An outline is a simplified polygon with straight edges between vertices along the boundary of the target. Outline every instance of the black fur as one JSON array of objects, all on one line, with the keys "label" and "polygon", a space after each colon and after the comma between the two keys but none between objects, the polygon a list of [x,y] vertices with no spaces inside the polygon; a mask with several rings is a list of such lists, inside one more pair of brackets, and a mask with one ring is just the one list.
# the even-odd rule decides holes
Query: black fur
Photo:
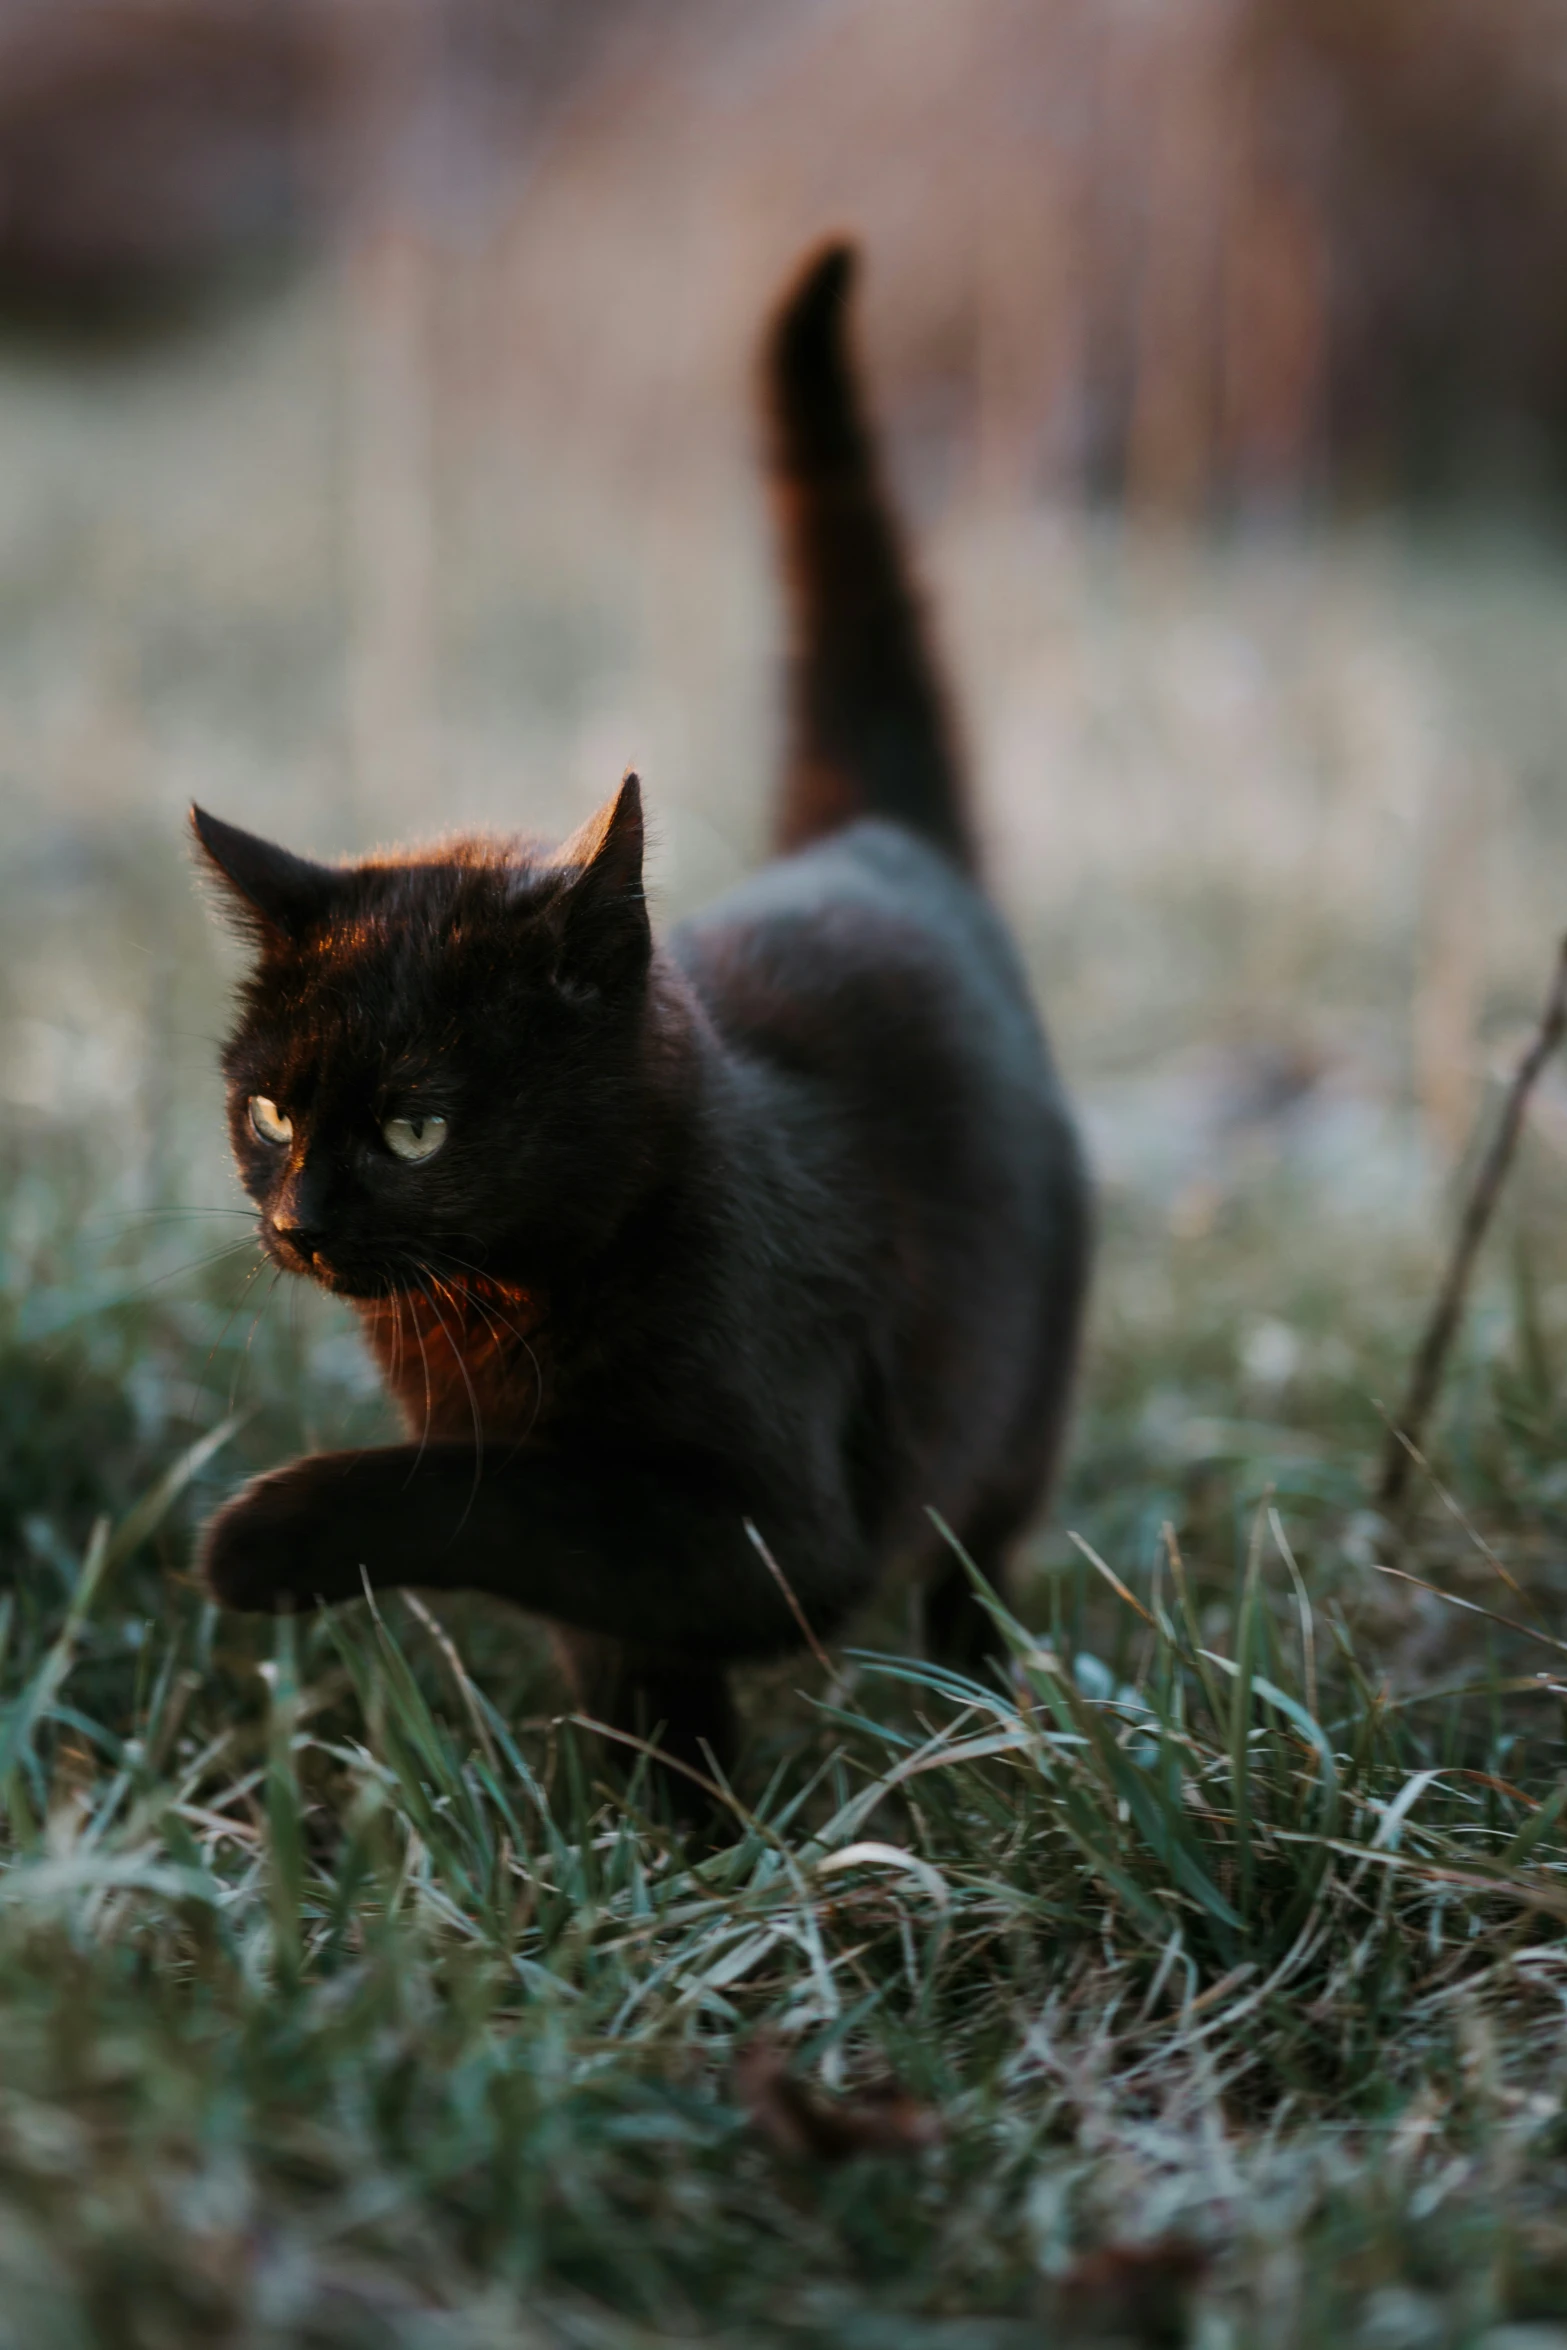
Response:
[{"label": "black fur", "polygon": [[813,260],[778,311],[766,353],[765,392],[771,431],[771,476],[790,614],[790,744],[777,824],[779,847],[797,848],[868,812],[893,816],[971,867],[974,850],[951,717],[927,643],[895,516],[880,483],[873,437],[862,411],[845,333],[845,310],[855,271],[852,248],[835,242]]},{"label": "black fur", "polygon": [[[372,1582],[483,1586],[547,1617],[563,1632],[590,1703],[690,1758],[732,1742],[724,1665],[796,1644],[795,1618],[746,1529],[755,1525],[816,1633],[829,1636],[896,1559],[934,1569],[929,1619],[948,1654],[973,1663],[987,1627],[926,1516],[939,1510],[992,1575],[1041,1500],[1060,1441],[1088,1257],[1086,1193],[1072,1128],[1011,942],[969,872],[970,834],[944,714],[842,343],[848,253],[831,247],[785,302],[768,348],[776,459],[797,621],[796,744],[779,816],[786,855],[655,947],[641,890],[641,802],[636,779],[562,852],[466,841],[410,860],[316,867],[195,812],[196,834],[259,950],[226,1060],[235,1153],[276,1261],[352,1297],[410,1430],[407,1446],[302,1459],[244,1489],[207,1528],[203,1565],[219,1598],[249,1609],[338,1599]],[[391,1155],[382,1120],[446,1118],[445,1147],[417,1166]],[[260,1094],[294,1122],[290,1143],[261,1141],[248,1110]]]}]

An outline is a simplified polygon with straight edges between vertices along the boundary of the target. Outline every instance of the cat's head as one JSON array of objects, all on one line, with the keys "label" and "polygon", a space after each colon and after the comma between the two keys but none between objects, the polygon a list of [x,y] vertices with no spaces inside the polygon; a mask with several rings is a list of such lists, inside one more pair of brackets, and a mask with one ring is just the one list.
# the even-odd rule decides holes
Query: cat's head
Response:
[{"label": "cat's head", "polygon": [[232,1146],[268,1252],[279,1265],[348,1295],[368,1297],[470,1274],[532,1283],[609,1232],[638,1186],[648,1112],[651,939],[642,882],[643,828],[638,778],[628,774],[617,796],[555,854],[467,839],[412,858],[330,866],[307,861],[193,808],[191,822],[205,861],[256,954],[224,1058]]}]

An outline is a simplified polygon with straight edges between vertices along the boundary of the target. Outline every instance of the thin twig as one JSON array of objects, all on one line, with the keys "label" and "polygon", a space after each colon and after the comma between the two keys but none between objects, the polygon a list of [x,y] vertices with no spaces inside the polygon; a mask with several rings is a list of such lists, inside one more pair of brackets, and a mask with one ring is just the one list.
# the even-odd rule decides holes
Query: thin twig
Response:
[{"label": "thin twig", "polygon": [[1412,1448],[1417,1448],[1440,1388],[1447,1357],[1461,1317],[1474,1263],[1516,1151],[1530,1095],[1546,1063],[1567,1030],[1567,941],[1564,937],[1538,1027],[1513,1076],[1494,1138],[1479,1167],[1466,1204],[1449,1264],[1416,1356],[1404,1402],[1388,1432],[1377,1490],[1378,1507],[1391,1514],[1400,1508],[1408,1482]]},{"label": "thin twig", "polygon": [[405,1590],[403,1596],[406,1604],[423,1625],[441,1652],[451,1672],[481,1751],[492,1772],[499,1775],[499,1758],[483,1714],[478,1694],[451,1636],[422,1600],[412,1590]]},{"label": "thin twig", "polygon": [[1066,1537],[1106,1581],[1122,1602],[1132,1609],[1144,1622],[1157,1631],[1156,1619],[1149,1609],[1142,1604],[1095,1550],[1075,1531],[1068,1529]]},{"label": "thin twig", "polygon": [[1403,1569],[1374,1562],[1375,1571],[1406,1582],[1442,1600],[1445,1604],[1466,1612],[1474,1613],[1563,1654],[1567,1654],[1567,1643],[1539,1629],[1465,1599]]},{"label": "thin twig", "polygon": [[833,1669],[830,1657],[808,1619],[790,1584],[754,1522],[748,1519],[744,1521],[746,1534],[776,1582],[813,1656],[829,1680],[833,1679]]},{"label": "thin twig", "polygon": [[678,1774],[707,1794],[714,1803],[728,1808],[747,1830],[763,1827],[718,1778],[703,1773],[651,1741],[607,1723],[589,1714],[574,1712],[555,1718],[582,1729],[599,1738],[627,1747],[648,1758],[663,1771]]},{"label": "thin twig", "polygon": [[[1441,1482],[1426,1455],[1399,1429],[1398,1438],[1412,1468],[1420,1472],[1433,1492],[1472,1544],[1522,1605],[1537,1609],[1537,1604],[1470,1520],[1454,1496]],[[1392,1430],[1391,1417],[1379,1406],[1386,1425]]]},{"label": "thin twig", "polygon": [[1306,1711],[1316,1721],[1318,1714],[1318,1690],[1316,1664],[1314,1619],[1309,1594],[1277,1509],[1269,1508],[1268,1516],[1275,1545],[1290,1575],[1296,1599],[1301,1629],[1302,1670]]}]

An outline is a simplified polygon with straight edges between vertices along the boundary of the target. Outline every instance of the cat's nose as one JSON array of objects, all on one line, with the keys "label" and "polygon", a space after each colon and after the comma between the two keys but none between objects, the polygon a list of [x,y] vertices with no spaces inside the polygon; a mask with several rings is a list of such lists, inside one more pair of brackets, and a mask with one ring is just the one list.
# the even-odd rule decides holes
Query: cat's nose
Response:
[{"label": "cat's nose", "polygon": [[270,1216],[272,1227],[279,1239],[306,1257],[325,1245],[334,1219],[333,1208],[334,1177],[332,1167],[317,1152],[294,1171],[275,1197]]},{"label": "cat's nose", "polygon": [[309,1256],[325,1243],[326,1234],[321,1228],[292,1222],[274,1216],[271,1226],[278,1238],[301,1254]]}]

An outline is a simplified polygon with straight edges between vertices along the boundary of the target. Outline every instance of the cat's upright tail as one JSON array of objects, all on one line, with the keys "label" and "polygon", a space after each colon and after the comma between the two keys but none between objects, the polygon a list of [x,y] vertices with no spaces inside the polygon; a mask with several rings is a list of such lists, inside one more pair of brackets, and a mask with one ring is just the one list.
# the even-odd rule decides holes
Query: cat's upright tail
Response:
[{"label": "cat's upright tail", "polygon": [[787,762],[775,824],[779,847],[793,850],[866,814],[894,818],[931,840],[966,867],[975,863],[961,771],[941,682],[931,654],[899,527],[882,485],[873,433],[863,410],[847,335],[847,309],[856,263],[854,247],[836,240],[812,254],[775,313],[765,347],[765,385],[771,435],[771,471],[780,528],[791,632]]}]

